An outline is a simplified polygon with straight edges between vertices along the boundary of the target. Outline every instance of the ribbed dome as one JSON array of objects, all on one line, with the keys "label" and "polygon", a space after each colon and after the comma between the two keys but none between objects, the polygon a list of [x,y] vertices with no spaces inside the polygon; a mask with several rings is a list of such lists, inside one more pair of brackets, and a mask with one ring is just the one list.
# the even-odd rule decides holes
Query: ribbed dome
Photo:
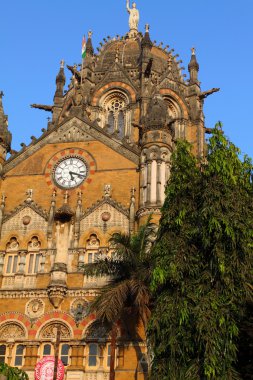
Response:
[{"label": "ribbed dome", "polygon": [[[139,37],[135,38],[128,38],[114,39],[110,40],[104,44],[99,53],[97,57],[96,64],[96,69],[100,71],[106,71],[111,68],[114,63],[117,57],[119,63],[127,69],[129,69],[137,67],[140,61],[141,51],[141,46],[145,41],[145,35],[143,38]],[[153,45],[150,52],[150,56],[153,60],[152,67],[157,73],[161,74],[167,69],[168,65],[168,61],[171,56],[170,53],[159,47]],[[176,62],[172,58],[171,62],[172,66],[172,70],[175,76],[179,78],[180,74],[179,69]]]}]

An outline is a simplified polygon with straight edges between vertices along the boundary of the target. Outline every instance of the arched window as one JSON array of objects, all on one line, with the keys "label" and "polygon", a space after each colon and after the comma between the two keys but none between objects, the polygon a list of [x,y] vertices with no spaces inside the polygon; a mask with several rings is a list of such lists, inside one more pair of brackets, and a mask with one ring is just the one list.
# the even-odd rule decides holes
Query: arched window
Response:
[{"label": "arched window", "polygon": [[114,124],[115,120],[114,115],[112,111],[111,110],[108,114],[108,128],[109,126],[108,131],[109,133],[113,133],[114,131]]},{"label": "arched window", "polygon": [[16,237],[12,237],[6,246],[5,266],[5,273],[8,274],[15,274],[18,270],[19,259],[18,252],[19,244]]},{"label": "arched window", "polygon": [[5,361],[6,349],[6,345],[0,345],[0,363],[4,363]]},{"label": "arched window", "polygon": [[90,343],[92,344],[89,344],[89,348],[88,365],[91,367],[93,367],[97,365],[98,355],[98,344],[94,343]]},{"label": "arched window", "polygon": [[66,365],[67,367],[69,360],[69,352],[70,346],[67,344],[62,344],[61,348],[61,352],[60,357],[65,367]]},{"label": "arched window", "polygon": [[100,241],[97,236],[96,234],[91,234],[89,238],[86,242],[87,261],[85,262],[91,263],[95,262],[99,256],[99,251]]},{"label": "arched window", "polygon": [[51,348],[52,350],[51,344],[45,344],[43,348],[43,356],[46,356],[51,355]]},{"label": "arched window", "polygon": [[120,112],[119,110],[118,117],[118,131],[119,135],[118,135],[121,140],[124,136],[124,125],[125,125],[124,121],[125,117],[124,119],[124,114],[122,110]]},{"label": "arched window", "polygon": [[103,115],[102,119],[104,120],[104,126],[108,125],[107,126],[109,133],[115,133],[115,136],[121,139],[126,135],[127,131],[126,122],[126,118],[127,110],[127,106],[129,103],[127,98],[125,94],[119,91],[115,91],[106,96],[103,102],[102,109],[103,107]]},{"label": "arched window", "polygon": [[19,367],[23,365],[23,361],[24,355],[25,346],[21,345],[17,345],[16,347],[16,351],[15,356],[14,366],[18,366]]},{"label": "arched window", "polygon": [[27,267],[27,273],[30,274],[34,274],[39,272],[39,267],[41,255],[39,252],[41,245],[41,244],[37,236],[33,236],[31,240],[28,244],[28,248]]}]

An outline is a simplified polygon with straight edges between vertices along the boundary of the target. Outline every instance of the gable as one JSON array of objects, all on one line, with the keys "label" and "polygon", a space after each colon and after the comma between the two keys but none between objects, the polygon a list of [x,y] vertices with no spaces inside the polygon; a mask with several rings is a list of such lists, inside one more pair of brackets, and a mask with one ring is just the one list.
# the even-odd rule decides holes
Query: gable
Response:
[{"label": "gable", "polygon": [[81,233],[82,233],[91,228],[98,228],[103,230],[105,226],[105,222],[103,216],[107,212],[107,219],[109,216],[109,220],[106,221],[106,230],[114,227],[118,228],[128,234],[129,228],[129,219],[127,215],[127,211],[122,209],[117,208],[110,203],[104,202],[98,206],[90,212],[85,214],[82,219],[80,223],[80,229]]},{"label": "gable", "polygon": [[[2,231],[1,235],[3,237],[13,231],[20,233],[22,235],[26,235],[29,231],[38,230],[45,232],[47,231],[47,222],[45,218],[37,212],[28,206],[21,207],[5,217],[5,219],[2,225]],[[26,224],[28,220],[30,223]]]},{"label": "gable", "polygon": [[46,145],[51,144],[69,142],[98,141],[125,157],[137,165],[139,162],[139,153],[138,149],[120,141],[108,134],[101,128],[93,123],[94,124],[88,124],[87,122],[76,117],[73,118],[69,119],[60,125],[49,131],[46,131],[39,139],[32,141],[32,143],[13,155],[7,160],[3,170],[4,174],[32,155]]}]

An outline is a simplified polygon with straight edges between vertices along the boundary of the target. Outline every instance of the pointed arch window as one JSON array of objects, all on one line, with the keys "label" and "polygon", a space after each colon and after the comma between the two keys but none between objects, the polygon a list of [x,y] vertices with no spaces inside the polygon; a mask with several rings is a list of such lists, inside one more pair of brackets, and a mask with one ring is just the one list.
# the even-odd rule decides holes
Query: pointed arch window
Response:
[{"label": "pointed arch window", "polygon": [[41,248],[41,244],[37,236],[33,236],[29,242],[28,245],[27,265],[27,273],[30,274],[35,274],[39,272],[39,267],[40,263],[41,255],[39,252],[40,248]]},{"label": "pointed arch window", "polygon": [[105,114],[105,125],[107,125],[108,131],[110,133],[114,133],[118,138],[122,139],[126,134],[127,127],[126,126],[126,122],[127,106],[129,102],[125,94],[119,91],[115,91],[109,94],[105,99],[103,103],[103,107]]},{"label": "pointed arch window", "polygon": [[20,258],[18,254],[19,244],[19,243],[16,237],[12,237],[6,246],[5,266],[5,273],[9,275],[14,274],[18,271],[18,266]]}]

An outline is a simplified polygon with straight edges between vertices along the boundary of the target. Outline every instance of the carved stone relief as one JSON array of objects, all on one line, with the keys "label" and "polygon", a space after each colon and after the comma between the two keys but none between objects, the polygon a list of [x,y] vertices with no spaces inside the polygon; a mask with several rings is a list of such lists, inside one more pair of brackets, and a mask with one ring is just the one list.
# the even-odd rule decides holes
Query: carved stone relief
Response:
[{"label": "carved stone relief", "polygon": [[[2,237],[11,231],[16,231],[24,235],[31,230],[33,230],[37,229],[42,231],[45,232],[47,231],[47,224],[46,220],[33,210],[29,207],[25,207],[11,217],[6,221],[3,223],[2,230]],[[30,220],[28,224],[24,223],[24,220],[27,221],[29,216]]]},{"label": "carved stone relief", "polygon": [[107,229],[113,227],[117,227],[121,230],[125,231],[127,233],[129,229],[129,221],[126,215],[125,215],[119,211],[111,205],[106,203],[96,208],[93,212],[82,219],[80,223],[80,229],[81,233],[90,228],[95,227],[99,228],[104,231],[105,217],[105,211],[110,217],[106,221]]},{"label": "carved stone relief", "polygon": [[14,339],[18,339],[25,338],[26,336],[26,334],[24,328],[19,325],[15,323],[7,323],[0,327],[0,336],[2,340]]},{"label": "carved stone relief", "polygon": [[71,303],[70,312],[71,314],[74,318],[76,322],[80,322],[82,320],[87,316],[88,310],[88,302],[85,300],[81,298],[78,298],[72,301],[74,302]]},{"label": "carved stone relief", "polygon": [[44,309],[45,305],[44,302],[40,299],[36,298],[31,300],[26,304],[26,315],[27,315],[31,318],[37,318],[44,314]]},{"label": "carved stone relief", "polygon": [[6,246],[6,250],[9,252],[10,251],[17,251],[19,247],[19,244],[16,238],[14,237],[12,237],[9,242],[8,242]]},{"label": "carved stone relief", "polygon": [[57,331],[58,326],[60,326],[60,337],[63,339],[67,339],[71,338],[71,333],[69,328],[64,324],[55,322],[56,323],[51,323],[45,326],[42,330],[40,334],[40,338],[45,339],[56,339]]}]

